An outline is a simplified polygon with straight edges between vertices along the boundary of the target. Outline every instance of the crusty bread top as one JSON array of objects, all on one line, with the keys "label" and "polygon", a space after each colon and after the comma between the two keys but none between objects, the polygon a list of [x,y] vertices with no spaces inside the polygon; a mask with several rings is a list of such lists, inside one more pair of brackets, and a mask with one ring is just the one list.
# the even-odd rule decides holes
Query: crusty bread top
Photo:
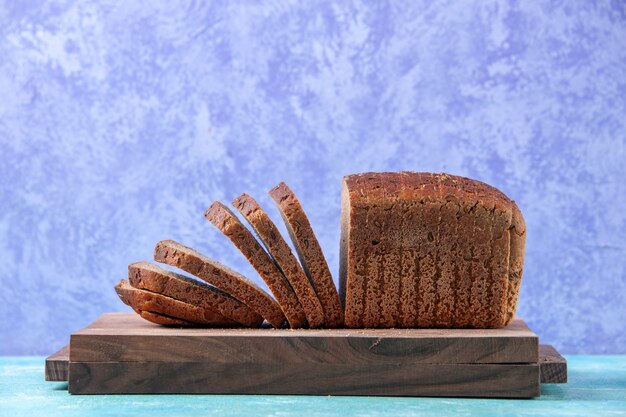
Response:
[{"label": "crusty bread top", "polygon": [[306,326],[306,317],[304,310],[290,284],[282,272],[248,229],[244,226],[230,209],[217,200],[205,211],[205,217],[225,235],[241,252],[255,269],[266,283],[280,305],[292,328],[300,328]]},{"label": "crusty bread top", "polygon": [[323,307],[325,319],[325,327],[339,327],[343,325],[343,311],[333,279],[319,243],[303,208],[293,191],[282,181],[277,186],[270,190],[269,194],[278,207],[303,268],[314,288]]},{"label": "crusty bread top", "polygon": [[[386,192],[393,193],[400,193],[400,198],[407,194],[407,190],[400,190],[401,185],[408,188],[411,198],[436,199],[442,198],[452,200],[459,199],[465,201],[471,200],[478,204],[497,210],[508,218],[509,224],[514,220],[517,234],[525,232],[525,225],[516,204],[497,188],[480,181],[444,173],[435,173],[402,171],[400,172],[370,172],[345,176],[343,180],[350,196],[350,204],[354,206],[371,204],[371,191],[383,186]],[[513,216],[513,211],[517,211],[519,215]],[[397,177],[405,177],[399,182]]]},{"label": "crusty bread top", "polygon": [[246,304],[269,322],[272,326],[280,328],[285,320],[282,310],[278,304],[262,289],[249,279],[228,267],[204,255],[193,249],[172,240],[166,240],[157,243],[154,254],[155,261],[164,263],[181,269],[195,276],[204,280]]},{"label": "crusty bread top", "polygon": [[324,312],[315,290],[278,229],[268,215],[252,197],[245,193],[234,200],[233,204],[246,219],[252,227],[272,258],[280,268],[291,285],[304,309],[310,328],[318,328],[324,325]]}]

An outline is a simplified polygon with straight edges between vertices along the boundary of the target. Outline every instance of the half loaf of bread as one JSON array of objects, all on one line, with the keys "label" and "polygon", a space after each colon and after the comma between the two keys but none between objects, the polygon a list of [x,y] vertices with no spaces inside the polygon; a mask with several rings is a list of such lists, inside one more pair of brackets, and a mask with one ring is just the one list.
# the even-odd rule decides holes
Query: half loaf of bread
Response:
[{"label": "half loaf of bread", "polygon": [[453,175],[410,172],[356,174],[344,177],[342,193],[340,260],[340,294],[345,306],[345,326],[350,327],[457,327],[492,328],[505,326],[512,320],[517,306],[524,259],[525,223],[518,206],[499,190],[481,182]]}]

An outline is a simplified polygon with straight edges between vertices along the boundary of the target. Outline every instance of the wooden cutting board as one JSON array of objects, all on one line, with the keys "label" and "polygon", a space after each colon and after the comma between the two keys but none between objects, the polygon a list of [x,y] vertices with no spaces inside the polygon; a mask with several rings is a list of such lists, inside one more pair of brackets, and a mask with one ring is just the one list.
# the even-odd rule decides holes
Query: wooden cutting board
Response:
[{"label": "wooden cutting board", "polygon": [[521,319],[515,318],[509,326],[501,329],[304,329],[187,329],[169,328],[149,323],[133,313],[107,313],[85,328],[71,335],[69,349],[48,357],[45,376],[49,380],[68,380],[68,391],[73,394],[172,393],[243,394],[367,395],[497,397],[524,398],[540,396],[540,382],[566,382],[566,365],[564,360],[552,347],[539,347],[538,338]]}]

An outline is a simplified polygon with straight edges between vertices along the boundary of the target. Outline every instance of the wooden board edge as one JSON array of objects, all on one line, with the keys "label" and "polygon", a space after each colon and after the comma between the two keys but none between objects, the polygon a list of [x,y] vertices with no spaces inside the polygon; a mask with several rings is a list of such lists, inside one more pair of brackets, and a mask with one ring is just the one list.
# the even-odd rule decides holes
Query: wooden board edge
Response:
[{"label": "wooden board edge", "polygon": [[539,344],[539,362],[541,382],[543,384],[563,384],[567,383],[567,361],[553,346],[545,344]]},{"label": "wooden board edge", "polygon": [[69,380],[69,367],[70,345],[68,344],[53,354],[47,357],[45,361],[45,381],[66,382]]},{"label": "wooden board edge", "polygon": [[381,365],[339,366],[320,367],[312,364],[301,364],[297,367],[274,364],[257,364],[245,367],[233,364],[162,362],[71,362],[69,388],[70,394],[190,394],[287,395],[382,396],[425,397],[523,398],[540,397],[539,366],[534,364],[485,365],[481,364],[419,365],[414,367]]}]

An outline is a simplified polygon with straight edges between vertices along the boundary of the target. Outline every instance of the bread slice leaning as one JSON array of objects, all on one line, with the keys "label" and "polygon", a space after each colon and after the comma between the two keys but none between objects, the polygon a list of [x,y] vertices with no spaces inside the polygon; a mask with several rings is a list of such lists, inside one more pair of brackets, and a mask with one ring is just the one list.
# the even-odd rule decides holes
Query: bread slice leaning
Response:
[{"label": "bread slice leaning", "polygon": [[331,328],[340,327],[343,323],[343,310],[327,262],[309,221],[299,201],[293,192],[285,183],[281,183],[268,192],[271,197],[277,205],[304,270],[313,285],[324,311],[325,327]]},{"label": "bread slice leaning", "polygon": [[127,280],[122,280],[116,285],[115,289],[121,300],[135,310],[143,311],[147,311],[202,325],[223,327],[226,326],[237,326],[238,324],[232,320],[227,318],[216,312],[176,300],[170,297],[160,294],[132,287]]},{"label": "bread slice leaning", "polygon": [[253,282],[247,278],[228,267],[204,255],[193,249],[172,240],[166,240],[157,243],[154,253],[154,260],[178,268],[203,280],[221,290],[245,304],[276,328],[281,328],[285,321],[285,317],[279,305],[262,289]]},{"label": "bread slice leaning", "polygon": [[256,201],[245,192],[231,203],[246,219],[252,227],[270,255],[288,280],[303,308],[310,328],[318,328],[324,326],[324,312],[316,293],[308,278],[274,223]]},{"label": "bread slice leaning", "polygon": [[241,252],[264,280],[280,305],[292,328],[300,328],[306,326],[306,317],[304,310],[291,286],[279,268],[261,246],[249,230],[244,226],[230,209],[216,200],[205,212],[205,217],[225,235]]},{"label": "bread slice leaning", "polygon": [[137,262],[129,265],[128,270],[129,283],[134,287],[165,295],[180,301],[203,308],[213,310],[228,318],[248,327],[259,327],[264,319],[243,303],[220,290],[207,284],[162,268],[148,262]]}]

